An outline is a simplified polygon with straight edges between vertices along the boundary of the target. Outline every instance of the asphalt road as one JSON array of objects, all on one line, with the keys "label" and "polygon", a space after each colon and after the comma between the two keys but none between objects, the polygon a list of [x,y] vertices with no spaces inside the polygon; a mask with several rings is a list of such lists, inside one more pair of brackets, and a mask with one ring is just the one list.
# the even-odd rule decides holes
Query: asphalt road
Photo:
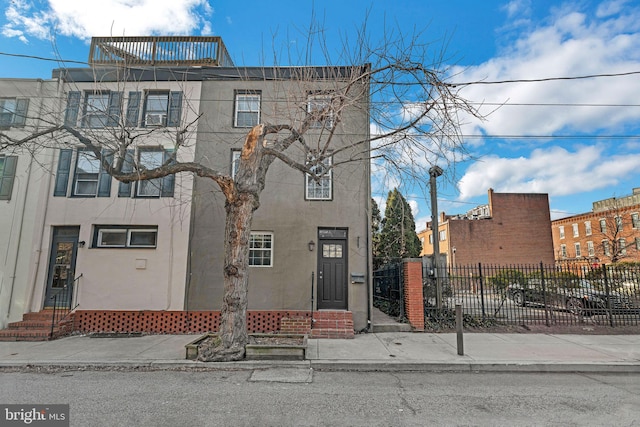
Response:
[{"label": "asphalt road", "polygon": [[101,372],[83,371],[48,373],[0,373],[0,403],[37,404],[70,403],[71,426],[397,426],[437,426],[444,425],[505,426],[555,425],[560,426],[625,426],[640,425],[640,375],[464,373],[381,373],[313,372],[298,369],[274,371],[218,371],[212,372],[174,371],[140,372],[106,371]]}]

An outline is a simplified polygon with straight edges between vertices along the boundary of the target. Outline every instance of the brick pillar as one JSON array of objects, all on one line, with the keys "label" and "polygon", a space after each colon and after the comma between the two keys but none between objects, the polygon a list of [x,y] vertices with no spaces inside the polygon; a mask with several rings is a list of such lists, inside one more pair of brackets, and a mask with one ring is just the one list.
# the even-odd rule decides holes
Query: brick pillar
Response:
[{"label": "brick pillar", "polygon": [[425,324],[424,315],[423,282],[422,284],[422,262],[414,260],[405,260],[403,265],[404,287],[405,309],[408,320],[413,329],[419,331],[424,331]]}]

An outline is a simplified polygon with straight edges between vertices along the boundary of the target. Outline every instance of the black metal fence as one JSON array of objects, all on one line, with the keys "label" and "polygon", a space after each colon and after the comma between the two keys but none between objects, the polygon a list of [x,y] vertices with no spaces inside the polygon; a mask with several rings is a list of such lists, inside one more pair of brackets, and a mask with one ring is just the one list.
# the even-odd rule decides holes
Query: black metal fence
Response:
[{"label": "black metal fence", "polygon": [[402,319],[405,317],[405,312],[403,286],[403,265],[400,259],[382,266],[373,272],[373,305],[390,316]]},{"label": "black metal fence", "polygon": [[[439,272],[437,279],[424,274],[424,286],[425,320],[428,325],[444,326],[452,322],[452,314],[455,304],[462,304],[466,324],[481,325],[486,322],[512,324],[572,325],[586,322],[614,327],[640,324],[640,269],[636,266],[597,266],[571,263],[573,264],[546,266],[541,264],[535,265],[502,266],[488,265],[458,266],[454,269]],[[439,305],[436,297],[437,281],[440,282],[442,297]]]}]

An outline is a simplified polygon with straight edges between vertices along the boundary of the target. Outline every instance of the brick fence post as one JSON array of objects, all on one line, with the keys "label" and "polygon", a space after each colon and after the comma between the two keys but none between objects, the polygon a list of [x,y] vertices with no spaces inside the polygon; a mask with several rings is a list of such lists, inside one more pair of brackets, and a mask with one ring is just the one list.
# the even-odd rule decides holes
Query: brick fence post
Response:
[{"label": "brick fence post", "polygon": [[414,259],[405,259],[403,263],[404,289],[405,309],[408,320],[413,329],[419,331],[424,331],[425,326],[424,313],[423,285],[422,280],[422,261]]}]

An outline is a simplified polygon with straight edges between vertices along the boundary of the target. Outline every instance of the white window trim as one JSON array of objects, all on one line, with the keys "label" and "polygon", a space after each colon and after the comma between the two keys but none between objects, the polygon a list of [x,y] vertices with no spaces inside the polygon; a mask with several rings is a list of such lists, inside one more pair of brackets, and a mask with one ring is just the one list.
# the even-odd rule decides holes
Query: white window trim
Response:
[{"label": "white window trim", "polygon": [[575,252],[576,254],[576,258],[580,258],[582,257],[581,246],[579,242],[575,242],[577,243],[574,243]]},{"label": "white window trim", "polygon": [[[273,267],[274,261],[274,232],[258,231],[251,231],[250,236],[252,237],[257,235],[266,236],[270,236],[271,245],[270,248],[251,248],[251,237],[249,243],[249,266],[257,268],[269,268]],[[270,256],[268,265],[251,265],[251,257],[250,255],[252,250],[262,251],[269,252]]]},{"label": "white window trim", "polygon": [[558,227],[559,229],[559,235],[560,239],[564,239],[565,237],[565,233],[564,226],[560,226]]},{"label": "white window trim", "polygon": [[[256,120],[256,124],[260,123],[261,98],[261,94],[256,92],[253,93],[249,91],[250,92],[244,92],[236,93],[235,96],[234,123],[234,127],[241,128],[250,128],[256,125],[238,125],[238,119],[239,113],[248,113],[257,115]],[[258,107],[255,111],[251,108],[247,110],[245,109],[240,109],[240,104],[241,99],[248,99],[251,98],[257,98]]]},{"label": "white window trim", "polygon": [[572,227],[573,237],[579,237],[579,228],[578,224],[572,224]]},{"label": "white window trim", "polygon": [[[324,105],[332,106],[333,100],[333,96],[329,94],[310,94],[307,98],[307,113],[312,114],[320,109],[314,107],[321,104]],[[327,116],[322,120],[314,120],[312,124],[311,123],[311,128],[324,128],[330,129],[334,126],[335,114],[332,107],[330,108]],[[323,105],[323,109],[325,108]]]},{"label": "white window trim", "polygon": [[591,257],[595,256],[595,250],[594,245],[592,241],[587,241],[587,246],[588,256]]},{"label": "white window trim", "polygon": [[[102,226],[96,225],[97,232],[96,235],[96,240],[93,246],[94,248],[109,249],[119,249],[134,248],[153,249],[157,248],[158,227],[154,227],[126,226]],[[136,232],[153,233],[156,235],[155,241],[156,241],[155,245],[131,245],[131,234]],[[125,243],[121,245],[108,245],[102,243],[103,235],[104,233],[123,234],[125,235]]]},{"label": "white window trim", "polygon": [[585,221],[585,235],[588,236],[592,235],[592,230],[591,221]]},{"label": "white window trim", "polygon": [[[329,168],[327,172],[320,178],[321,182],[316,182],[311,176],[310,174],[305,174],[305,199],[314,201],[319,200],[333,200],[333,170],[331,167],[333,163],[332,155],[323,159],[323,164]],[[328,197],[311,197],[309,193],[310,188],[309,187],[312,182],[318,185],[325,179],[328,181]]]},{"label": "white window trim", "polygon": [[237,173],[238,163],[240,159],[241,154],[241,150],[233,149],[231,153],[231,177],[235,179],[235,177]]}]

